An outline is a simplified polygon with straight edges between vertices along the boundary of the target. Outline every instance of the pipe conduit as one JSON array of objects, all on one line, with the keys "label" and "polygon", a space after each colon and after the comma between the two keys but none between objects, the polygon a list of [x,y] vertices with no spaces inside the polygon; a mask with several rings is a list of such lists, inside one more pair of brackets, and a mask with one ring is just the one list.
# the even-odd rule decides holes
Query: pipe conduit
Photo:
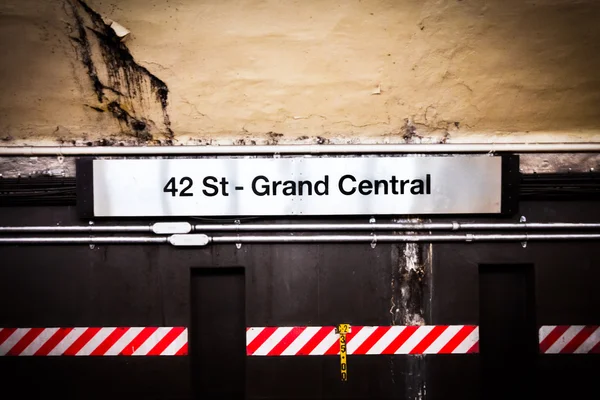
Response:
[{"label": "pipe conduit", "polygon": [[401,234],[397,235],[308,235],[301,236],[292,235],[252,235],[240,236],[236,235],[222,236],[210,236],[203,234],[176,234],[169,236],[119,236],[81,237],[73,236],[51,237],[0,237],[0,245],[13,245],[17,244],[36,245],[66,244],[171,244],[175,246],[190,247],[202,247],[211,243],[218,244],[289,243],[369,243],[374,244],[378,243],[437,242],[510,242],[547,241],[600,240],[600,233],[544,234],[477,234],[467,233],[465,234],[428,235]]}]

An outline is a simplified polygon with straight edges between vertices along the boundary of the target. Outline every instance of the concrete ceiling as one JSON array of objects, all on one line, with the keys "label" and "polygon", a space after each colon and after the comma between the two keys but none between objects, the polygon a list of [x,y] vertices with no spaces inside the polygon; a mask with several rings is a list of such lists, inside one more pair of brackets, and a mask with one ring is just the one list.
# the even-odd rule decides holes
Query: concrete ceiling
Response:
[{"label": "concrete ceiling", "polygon": [[[0,5],[0,85],[0,134],[6,144],[101,144],[136,143],[175,144],[210,143],[227,144],[421,142],[540,141],[599,141],[600,135],[600,2],[593,0],[486,0],[441,1],[437,0],[289,1],[230,0],[220,1],[174,0],[90,0],[87,4],[74,0],[4,0]],[[114,20],[131,32],[122,43],[109,25]]]}]

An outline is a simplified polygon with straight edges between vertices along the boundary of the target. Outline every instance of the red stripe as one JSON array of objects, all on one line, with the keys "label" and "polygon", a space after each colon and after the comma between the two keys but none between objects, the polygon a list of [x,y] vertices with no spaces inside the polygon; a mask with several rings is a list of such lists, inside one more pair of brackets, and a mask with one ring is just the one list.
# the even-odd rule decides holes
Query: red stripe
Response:
[{"label": "red stripe", "polygon": [[574,336],[572,340],[568,342],[564,348],[559,353],[573,353],[585,340],[593,334],[596,329],[596,326],[589,326],[585,326],[581,331]]},{"label": "red stripe", "polygon": [[268,352],[267,356],[281,355],[281,354],[307,327],[293,327],[287,335],[280,340],[272,350]]},{"label": "red stripe", "polygon": [[187,355],[188,353],[188,343],[185,343],[175,354],[176,356],[180,356]]},{"label": "red stripe", "polygon": [[479,341],[475,342],[477,343],[472,344],[474,345],[466,352],[469,353],[479,353]]},{"label": "red stripe", "polygon": [[600,354],[600,341],[598,341],[598,343],[587,353],[594,354]]},{"label": "red stripe", "polygon": [[186,329],[183,327],[173,327],[148,353],[148,355],[161,355],[166,348]]},{"label": "red stripe", "polygon": [[408,354],[423,354],[427,348],[449,327],[444,325],[438,325],[433,327],[433,328]]},{"label": "red stripe", "polygon": [[252,341],[252,342],[247,345],[247,355],[252,355],[270,336],[279,328],[273,327],[265,327]]},{"label": "red stripe", "polygon": [[46,356],[71,332],[73,328],[60,328],[33,354],[36,356]]},{"label": "red stripe", "polygon": [[472,326],[467,325],[462,327],[448,342],[448,343],[441,348],[438,354],[449,354],[457,348],[476,328],[476,326]]},{"label": "red stripe", "polygon": [[104,355],[129,329],[130,328],[117,327],[90,353],[90,356],[95,356]]},{"label": "red stripe", "polygon": [[545,353],[560,337],[569,327],[564,325],[562,326],[556,326],[540,344],[540,352]]},{"label": "red stripe", "polygon": [[73,356],[77,354],[77,352],[89,342],[102,328],[87,328],[82,335],[77,338],[63,353],[63,355],[69,355]]},{"label": "red stripe", "polygon": [[377,342],[384,335],[388,332],[391,326],[380,326],[375,329],[367,338],[352,354],[366,354]]},{"label": "red stripe", "polygon": [[7,355],[16,356],[21,354],[25,348],[31,344],[46,328],[32,328],[8,351]]},{"label": "red stripe", "polygon": [[[363,326],[351,326],[351,332],[346,335],[346,343],[348,346],[348,344],[356,334],[362,330]],[[325,355],[335,355],[339,354],[340,348],[340,344],[338,339],[324,354]]]},{"label": "red stripe", "polygon": [[18,329],[14,328],[4,328],[0,330],[0,345],[1,345]]},{"label": "red stripe", "polygon": [[318,330],[296,354],[297,355],[309,355],[324,339],[328,334],[332,332],[335,328],[330,326],[328,327],[323,327]]},{"label": "red stripe", "polygon": [[383,350],[381,354],[394,354],[416,331],[420,326],[406,326],[394,340],[389,344],[387,348]]},{"label": "red stripe", "polygon": [[155,327],[146,327],[128,344],[124,348],[119,355],[132,355],[151,335],[159,328]]}]

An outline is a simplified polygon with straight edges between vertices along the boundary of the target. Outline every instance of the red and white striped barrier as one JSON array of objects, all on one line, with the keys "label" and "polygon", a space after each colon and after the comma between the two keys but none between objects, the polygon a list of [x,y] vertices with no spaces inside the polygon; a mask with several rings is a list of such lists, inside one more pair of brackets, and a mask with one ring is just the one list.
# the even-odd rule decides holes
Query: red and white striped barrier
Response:
[{"label": "red and white striped barrier", "polygon": [[[90,327],[86,328],[0,328],[0,356],[179,356],[188,355],[188,330],[184,327]],[[479,331],[476,325],[434,325],[430,326],[352,326],[347,338],[347,355],[412,354],[463,354],[479,352]],[[339,338],[333,326],[310,326],[306,327],[251,327],[246,330],[247,356],[288,356],[339,355]],[[565,325],[561,326],[542,326],[539,331],[540,354],[575,354],[600,353],[600,326]]]},{"label": "red and white striped barrier", "polygon": [[[469,325],[438,325],[434,326],[351,326],[351,332],[347,334],[347,355],[410,354],[451,354],[474,353],[478,352],[478,327]],[[290,356],[313,355],[339,355],[339,335],[335,334],[335,329],[332,325],[325,327],[260,327],[247,329],[247,355],[254,356]]]},{"label": "red and white striped barrier", "polygon": [[132,356],[164,356],[183,355],[187,354],[187,329],[183,327],[107,327],[100,328],[90,327],[83,328],[0,328],[0,356],[8,355],[13,356],[111,356],[121,355]]},{"label": "red and white striped barrier", "polygon": [[547,354],[582,354],[591,353],[600,354],[600,326],[594,325],[561,325],[557,326],[542,326],[539,331],[540,353]]}]

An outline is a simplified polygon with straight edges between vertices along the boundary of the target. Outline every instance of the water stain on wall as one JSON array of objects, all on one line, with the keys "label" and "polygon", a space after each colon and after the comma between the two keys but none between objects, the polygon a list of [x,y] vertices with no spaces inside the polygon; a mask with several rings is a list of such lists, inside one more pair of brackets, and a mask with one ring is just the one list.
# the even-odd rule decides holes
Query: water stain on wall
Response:
[{"label": "water stain on wall", "polygon": [[122,133],[135,136],[139,140],[146,141],[157,139],[157,135],[164,136],[168,144],[172,144],[173,134],[167,108],[169,90],[165,83],[136,62],[125,44],[101,15],[88,6],[84,1],[68,0],[65,4],[66,13],[72,17],[70,38],[77,50],[79,61],[83,64],[97,100],[97,104],[86,104],[97,112],[107,113],[118,120]]}]

